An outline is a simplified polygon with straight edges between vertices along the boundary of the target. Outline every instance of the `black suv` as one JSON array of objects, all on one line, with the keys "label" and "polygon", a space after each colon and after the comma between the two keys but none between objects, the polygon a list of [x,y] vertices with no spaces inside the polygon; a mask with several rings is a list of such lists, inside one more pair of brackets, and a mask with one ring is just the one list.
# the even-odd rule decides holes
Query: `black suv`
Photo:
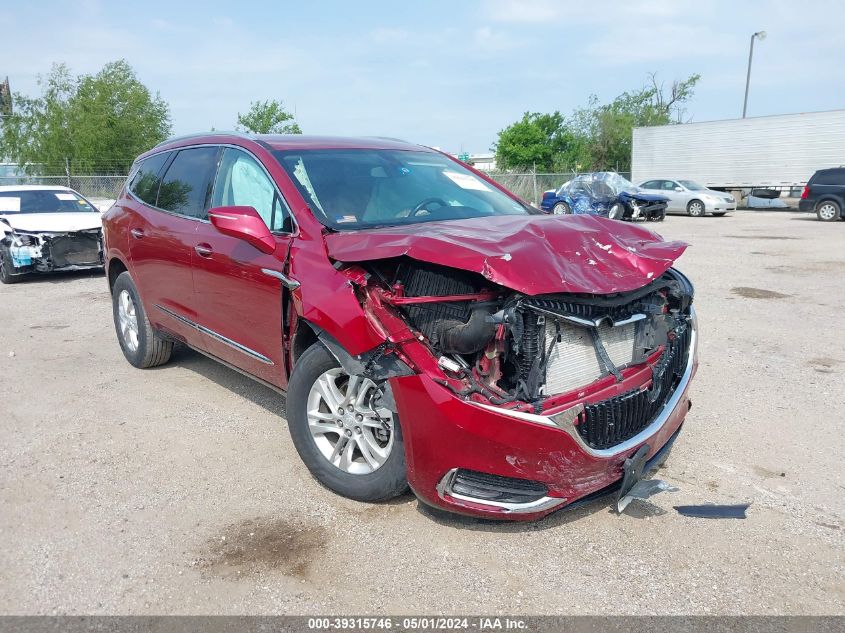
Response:
[{"label": "black suv", "polygon": [[803,190],[799,206],[800,211],[815,211],[819,219],[823,221],[836,221],[842,217],[842,211],[845,206],[845,167],[818,170],[814,173]]}]

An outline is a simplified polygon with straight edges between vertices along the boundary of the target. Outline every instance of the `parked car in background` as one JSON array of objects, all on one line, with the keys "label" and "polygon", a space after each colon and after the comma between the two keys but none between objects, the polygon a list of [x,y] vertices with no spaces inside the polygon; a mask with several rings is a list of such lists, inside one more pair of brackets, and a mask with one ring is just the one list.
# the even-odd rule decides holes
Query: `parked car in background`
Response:
[{"label": "parked car in background", "polygon": [[817,170],[805,186],[799,202],[799,210],[804,211],[815,211],[820,221],[835,221],[842,218],[843,209],[845,209],[845,167]]},{"label": "parked car in background", "polygon": [[667,212],[686,214],[695,217],[701,217],[708,213],[717,216],[723,216],[728,212],[736,210],[737,204],[733,196],[727,193],[709,189],[691,180],[652,179],[644,182],[638,186],[643,190],[658,193],[668,198]]},{"label": "parked car in background", "polygon": [[76,270],[102,267],[104,262],[101,215],[97,208],[81,194],[67,187],[10,185],[0,187],[0,282],[7,284],[20,281],[27,273]]},{"label": "parked car in background", "polygon": [[[128,362],[141,369],[167,361],[177,340],[286,394],[287,425],[297,452],[316,479],[341,495],[372,503],[399,495],[409,487],[427,504],[475,516],[534,519],[586,497],[612,492],[620,494],[664,459],[689,410],[688,388],[696,367],[696,324],[691,283],[672,266],[687,244],[665,241],[643,228],[582,215],[563,218],[544,215],[482,174],[441,152],[395,140],[207,133],[166,142],[139,157],[117,202],[104,216],[107,270],[117,339]],[[148,380],[166,380],[159,372]]]},{"label": "parked car in background", "polygon": [[586,214],[597,215],[617,220],[637,220],[662,221],[665,216],[667,197],[641,191],[628,180],[616,173],[610,172],[595,172],[577,176],[557,190],[544,191],[540,206],[545,212],[557,215],[576,214]]}]

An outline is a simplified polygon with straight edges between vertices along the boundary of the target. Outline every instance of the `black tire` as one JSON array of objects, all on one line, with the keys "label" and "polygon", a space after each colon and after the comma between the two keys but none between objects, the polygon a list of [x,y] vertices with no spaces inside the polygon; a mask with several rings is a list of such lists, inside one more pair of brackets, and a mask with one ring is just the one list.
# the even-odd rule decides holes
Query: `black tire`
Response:
[{"label": "black tire", "polygon": [[555,204],[552,210],[552,214],[559,215],[567,215],[572,213],[571,209],[566,202],[561,201]]},{"label": "black tire", "polygon": [[25,275],[15,275],[11,272],[13,268],[10,254],[7,248],[0,247],[0,283],[7,284],[11,284],[19,282]]},{"label": "black tire", "polygon": [[841,207],[835,200],[823,200],[817,204],[816,209],[817,216],[820,221],[828,222],[837,221],[841,218]]},{"label": "black tire", "polygon": [[687,212],[690,216],[695,217],[704,217],[706,213],[706,207],[702,201],[697,199],[693,199],[688,203],[687,208]]},{"label": "black tire", "polygon": [[608,218],[615,220],[621,220],[624,218],[625,208],[622,204],[617,202],[612,205],[608,211]]},{"label": "black tire", "polygon": [[326,372],[340,366],[334,356],[320,343],[315,343],[298,360],[290,380],[287,398],[288,427],[293,442],[302,460],[313,476],[324,486],[345,497],[364,502],[379,502],[388,500],[400,495],[408,489],[404,446],[398,415],[394,413],[393,444],[391,451],[385,462],[375,470],[366,474],[352,474],[344,471],[330,462],[320,451],[308,426],[307,406],[309,394],[316,380]]},{"label": "black tire", "polygon": [[[173,343],[163,337],[153,329],[148,319],[134,283],[128,272],[123,272],[117,277],[112,290],[113,316],[117,337],[124,355],[129,363],[138,368],[144,369],[161,365],[169,361],[172,351]],[[123,292],[127,292],[131,298],[134,305],[135,314],[137,325],[137,347],[133,350],[121,331],[119,313],[119,300]]]},{"label": "black tire", "polygon": [[715,217],[722,217],[726,215],[726,212],[714,212],[711,214]]}]

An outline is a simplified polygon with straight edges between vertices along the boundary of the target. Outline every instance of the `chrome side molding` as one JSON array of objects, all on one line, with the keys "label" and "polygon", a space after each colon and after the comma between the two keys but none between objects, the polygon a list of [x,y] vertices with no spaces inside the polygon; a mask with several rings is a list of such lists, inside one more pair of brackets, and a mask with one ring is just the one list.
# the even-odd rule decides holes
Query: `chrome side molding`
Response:
[{"label": "chrome side molding", "polygon": [[243,345],[189,319],[159,304],[155,304],[155,307],[168,315],[206,335],[248,356],[265,364],[274,365],[273,361],[269,358]]}]

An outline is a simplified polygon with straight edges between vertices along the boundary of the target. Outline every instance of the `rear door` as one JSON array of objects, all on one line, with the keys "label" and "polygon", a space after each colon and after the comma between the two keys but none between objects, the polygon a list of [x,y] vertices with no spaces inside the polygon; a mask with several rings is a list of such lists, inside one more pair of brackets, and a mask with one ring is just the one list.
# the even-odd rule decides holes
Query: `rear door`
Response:
[{"label": "rear door", "polygon": [[[159,208],[159,200],[162,178],[178,152],[171,151],[154,155],[142,161],[128,188],[130,197],[123,206],[128,212],[128,236],[131,274],[140,295],[146,314],[153,326],[165,329],[178,338],[193,344],[197,343],[198,335],[191,324],[195,318],[191,255],[196,221]],[[164,199],[173,188],[171,183],[164,191]]]},{"label": "rear door", "polygon": [[256,209],[276,238],[277,248],[274,254],[265,254],[243,240],[221,234],[208,222],[202,223],[194,237],[195,247],[193,254],[194,283],[197,299],[198,320],[204,335],[204,348],[213,355],[278,387],[287,388],[283,346],[283,314],[290,292],[282,285],[279,275],[284,273],[293,225],[289,209],[266,169],[256,157],[241,148],[226,147],[223,152],[213,190],[211,207],[234,206],[250,206]]}]

